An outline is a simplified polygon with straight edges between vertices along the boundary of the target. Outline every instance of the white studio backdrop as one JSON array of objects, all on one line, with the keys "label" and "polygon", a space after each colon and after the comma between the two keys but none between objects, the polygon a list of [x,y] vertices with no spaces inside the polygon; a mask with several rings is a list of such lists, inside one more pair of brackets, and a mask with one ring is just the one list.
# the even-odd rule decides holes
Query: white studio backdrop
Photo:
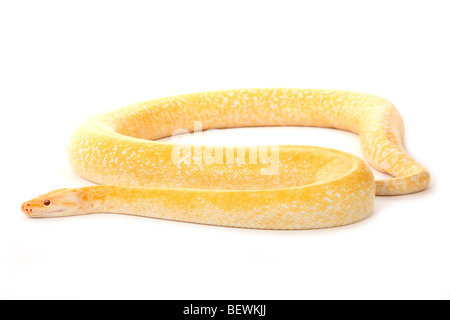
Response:
[{"label": "white studio backdrop", "polygon": [[[450,69],[450,5],[448,1],[429,0],[425,1],[168,1],[1,1],[0,6],[0,103],[2,113],[2,169],[0,224],[0,299],[388,299],[450,299],[450,223],[448,203],[448,132]],[[90,185],[70,171],[66,150],[68,139],[77,126],[93,115],[132,103],[176,94],[223,89],[268,87],[325,88],[368,92],[387,98],[397,106],[406,124],[406,147],[411,155],[430,169],[433,184],[425,192],[397,197],[376,197],[373,216],[359,223],[334,229],[286,232],[251,230],[206,226],[126,216],[101,214],[68,218],[33,220],[20,213],[21,202],[56,188]],[[315,128],[248,128],[215,131],[202,135],[177,136],[177,141],[201,143],[238,144],[293,144],[325,146],[361,155],[358,137],[348,132]]]}]

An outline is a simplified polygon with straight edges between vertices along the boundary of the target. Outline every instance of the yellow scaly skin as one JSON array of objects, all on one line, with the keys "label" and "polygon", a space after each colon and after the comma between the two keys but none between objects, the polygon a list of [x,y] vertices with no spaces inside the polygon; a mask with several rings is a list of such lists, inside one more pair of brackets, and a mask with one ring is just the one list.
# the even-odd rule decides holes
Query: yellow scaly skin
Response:
[{"label": "yellow scaly skin", "polygon": [[[267,229],[310,229],[340,226],[360,221],[372,213],[375,195],[400,195],[419,191],[427,187],[430,178],[427,170],[407,155],[402,146],[404,128],[400,114],[390,102],[380,97],[363,93],[335,90],[289,89],[243,89],[180,95],[144,102],[91,118],[76,131],[69,146],[69,158],[73,170],[82,177],[102,185],[98,186],[57,190],[22,204],[22,209],[29,217],[57,217],[101,212],[126,214],[215,225]],[[190,154],[188,161],[173,161],[173,149],[181,145],[152,140],[170,136],[176,129],[185,128],[194,131],[194,121],[202,121],[202,129],[265,126],[306,126],[329,127],[350,131],[360,135],[363,153],[367,161],[378,170],[389,174],[396,178],[375,181],[371,171],[363,160],[351,154],[326,148],[303,146],[279,146],[279,161],[277,174],[262,174],[262,170],[267,169],[268,163],[250,161],[255,149],[248,147],[234,150],[231,159],[240,155],[241,162],[227,162],[225,147],[212,150],[206,146],[189,146]],[[207,159],[223,160],[221,165]],[[204,159],[199,161],[197,155],[203,155]]]}]

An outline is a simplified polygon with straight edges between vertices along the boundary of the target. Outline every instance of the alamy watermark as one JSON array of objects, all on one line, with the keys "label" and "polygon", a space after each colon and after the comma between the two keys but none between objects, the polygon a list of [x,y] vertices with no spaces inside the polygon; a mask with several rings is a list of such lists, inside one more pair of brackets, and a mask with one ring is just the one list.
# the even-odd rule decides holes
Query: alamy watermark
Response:
[{"label": "alamy watermark", "polygon": [[[172,162],[179,167],[189,165],[198,165],[198,166],[215,164],[220,165],[228,165],[235,164],[239,166],[250,165],[257,165],[260,169],[260,175],[273,175],[278,173],[279,167],[279,145],[261,146],[208,146],[184,144],[177,144],[173,147],[171,156]],[[177,129],[172,133],[171,140],[175,135],[186,134],[198,135],[214,129],[203,131],[202,121],[194,121],[194,129],[192,134],[188,129]]]}]

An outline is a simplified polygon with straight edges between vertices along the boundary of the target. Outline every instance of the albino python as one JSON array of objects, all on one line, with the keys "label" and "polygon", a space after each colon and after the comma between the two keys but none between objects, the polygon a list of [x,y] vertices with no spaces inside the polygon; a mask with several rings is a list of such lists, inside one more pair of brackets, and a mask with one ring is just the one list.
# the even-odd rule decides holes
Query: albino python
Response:
[{"label": "albino python", "polygon": [[[309,229],[341,226],[359,221],[371,214],[375,195],[398,195],[416,192],[426,188],[429,183],[429,172],[406,153],[402,145],[404,128],[400,114],[390,102],[380,97],[363,93],[334,90],[288,89],[242,89],[179,95],[136,104],[91,118],[74,133],[69,146],[69,158],[73,170],[82,177],[102,185],[56,190],[22,204],[22,210],[28,217],[55,217],[97,213],[117,213],[215,225],[265,229]],[[265,126],[305,126],[330,127],[349,131],[359,134],[365,159],[378,170],[392,175],[393,179],[375,180],[371,170],[362,159],[351,154],[326,148],[307,146],[241,147],[218,147],[179,144],[154,140],[170,136],[178,129],[195,130],[195,121],[201,121],[202,129]]]}]

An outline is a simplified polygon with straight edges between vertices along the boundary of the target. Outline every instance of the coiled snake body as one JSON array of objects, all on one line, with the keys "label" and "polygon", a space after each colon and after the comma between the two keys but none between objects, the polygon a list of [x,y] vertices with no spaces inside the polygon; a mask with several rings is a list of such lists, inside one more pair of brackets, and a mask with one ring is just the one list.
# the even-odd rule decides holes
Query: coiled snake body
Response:
[{"label": "coiled snake body", "polygon": [[[241,89],[180,95],[131,105],[116,111],[93,117],[77,129],[70,142],[69,157],[73,170],[81,176],[102,185],[58,190],[38,197],[23,204],[22,209],[29,217],[56,217],[100,212],[126,214],[215,225],[269,229],[307,229],[340,226],[361,220],[371,214],[375,195],[399,195],[420,191],[429,185],[429,175],[425,168],[412,159],[403,148],[403,123],[397,109],[388,101],[380,97],[363,93],[334,90],[288,89]],[[306,146],[248,147],[238,148],[182,145],[154,140],[169,136],[178,129],[195,130],[195,121],[201,121],[202,129],[259,126],[306,126],[329,127],[350,131],[360,135],[364,157],[373,167],[395,178],[375,181],[371,171],[363,160],[353,155],[332,149]]]}]

